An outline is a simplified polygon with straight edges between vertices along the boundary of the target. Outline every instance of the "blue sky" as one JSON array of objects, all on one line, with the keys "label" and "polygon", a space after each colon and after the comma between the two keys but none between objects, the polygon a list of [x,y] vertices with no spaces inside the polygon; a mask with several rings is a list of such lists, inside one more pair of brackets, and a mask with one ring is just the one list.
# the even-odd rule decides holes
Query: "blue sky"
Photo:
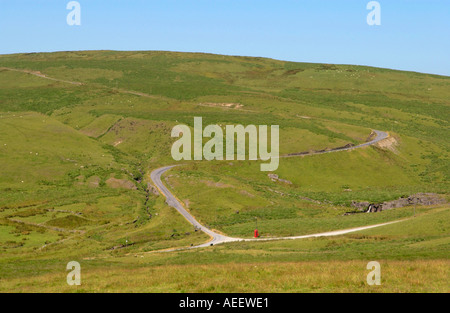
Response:
[{"label": "blue sky", "polygon": [[381,26],[369,26],[366,21],[368,0],[184,0],[79,0],[81,7],[81,26],[68,26],[66,20],[69,11],[65,7],[71,0],[0,0],[0,54],[26,52],[109,49],[114,50],[159,50],[203,52],[233,55],[259,56],[292,61],[366,65],[439,74],[450,76],[450,0],[378,0],[381,6]]}]

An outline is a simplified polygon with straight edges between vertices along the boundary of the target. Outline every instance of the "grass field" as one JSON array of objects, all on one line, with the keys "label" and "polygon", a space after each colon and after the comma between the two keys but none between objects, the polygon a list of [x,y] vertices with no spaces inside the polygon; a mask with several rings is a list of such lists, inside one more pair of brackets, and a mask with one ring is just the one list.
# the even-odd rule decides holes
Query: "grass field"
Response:
[{"label": "grass field", "polygon": [[[353,211],[352,200],[379,203],[419,193],[434,193],[449,200],[450,77],[359,66],[284,62],[270,59],[156,51],[145,52],[80,51],[70,52],[0,55],[0,291],[47,291],[66,292],[111,291],[238,292],[303,291],[448,292],[449,244],[450,230],[448,204],[399,208],[372,214],[344,214]],[[173,127],[182,123],[192,127],[195,116],[201,116],[204,124],[280,125],[280,154],[328,149],[369,141],[373,129],[390,132],[389,140],[373,146],[350,151],[281,159],[279,168],[274,172],[282,180],[275,181],[259,169],[260,161],[190,161],[165,173],[163,182],[203,224],[230,236],[251,237],[257,223],[262,237],[302,235],[398,220],[402,222],[363,232],[331,238],[229,244],[200,250],[154,253],[162,249],[185,247],[206,242],[209,236],[195,230],[151,188],[150,173],[155,168],[176,163],[169,154],[174,140],[170,135]],[[71,287],[65,283],[65,265],[77,259],[83,268],[83,286]],[[383,285],[375,288],[365,285],[366,264],[374,259],[382,265]]]},{"label": "grass field", "polygon": [[[82,286],[70,287],[65,283],[66,273],[61,261],[41,259],[30,261],[16,259],[17,264],[3,267],[4,278],[0,291],[15,290],[23,292],[48,291],[53,292],[120,292],[124,290],[135,292],[449,292],[449,269],[448,250],[450,246],[447,224],[450,212],[448,208],[434,208],[398,224],[338,237],[268,242],[236,243],[209,248],[199,251],[187,251],[168,253],[133,253],[114,258],[79,259],[82,267]],[[367,262],[375,260],[381,264],[381,286],[367,286],[366,277],[370,271],[366,269]]]}]

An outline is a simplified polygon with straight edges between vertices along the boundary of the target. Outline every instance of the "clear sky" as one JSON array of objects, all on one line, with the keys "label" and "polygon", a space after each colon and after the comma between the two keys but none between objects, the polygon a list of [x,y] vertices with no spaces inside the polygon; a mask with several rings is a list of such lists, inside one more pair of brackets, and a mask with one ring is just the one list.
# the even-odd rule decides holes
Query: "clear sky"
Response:
[{"label": "clear sky", "polygon": [[69,26],[66,21],[69,11],[66,7],[70,0],[0,0],[0,54],[27,52],[82,50],[160,50],[202,52],[233,55],[260,56],[293,61],[366,65],[439,74],[450,76],[450,0],[378,0],[381,6],[381,26],[369,26],[366,21],[369,11],[365,8],[369,0],[79,0],[81,7],[81,26]]}]

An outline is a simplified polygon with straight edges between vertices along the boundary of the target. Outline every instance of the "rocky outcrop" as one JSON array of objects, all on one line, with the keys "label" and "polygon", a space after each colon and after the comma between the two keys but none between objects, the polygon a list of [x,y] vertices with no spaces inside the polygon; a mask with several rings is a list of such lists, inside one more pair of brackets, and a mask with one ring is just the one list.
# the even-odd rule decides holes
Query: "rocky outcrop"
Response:
[{"label": "rocky outcrop", "polygon": [[360,211],[369,213],[374,212],[381,212],[381,211],[413,205],[432,205],[443,204],[447,201],[442,197],[436,194],[430,193],[419,193],[407,197],[403,197],[396,200],[383,202],[384,203],[378,203],[360,202],[352,201],[352,206],[356,208]]},{"label": "rocky outcrop", "polygon": [[278,175],[276,174],[268,174],[268,177],[274,182],[278,182],[276,181],[291,185],[292,183],[291,181],[283,179],[280,179]]},{"label": "rocky outcrop", "polygon": [[367,213],[381,212],[383,209],[383,205],[381,204],[370,204],[366,212]]},{"label": "rocky outcrop", "polygon": [[351,205],[356,208],[360,211],[366,211],[368,208],[370,204],[369,202],[362,202],[352,201]]},{"label": "rocky outcrop", "polygon": [[389,209],[398,208],[410,205],[431,205],[442,204],[446,203],[445,199],[440,196],[436,194],[428,193],[420,193],[413,195],[406,198],[401,198],[397,200],[382,203],[384,210]]}]

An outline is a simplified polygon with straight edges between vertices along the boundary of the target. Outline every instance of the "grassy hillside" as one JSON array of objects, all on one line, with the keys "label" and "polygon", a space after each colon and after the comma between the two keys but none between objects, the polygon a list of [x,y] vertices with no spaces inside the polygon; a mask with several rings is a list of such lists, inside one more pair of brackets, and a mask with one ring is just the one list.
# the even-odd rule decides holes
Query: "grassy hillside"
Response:
[{"label": "grassy hillside", "polygon": [[[121,292],[125,291],[140,292],[448,292],[450,287],[448,280],[449,270],[448,251],[449,247],[448,222],[450,212],[448,208],[435,208],[398,224],[338,237],[252,243],[236,243],[199,250],[155,254],[139,253],[111,259],[82,259],[82,285],[77,287],[68,286],[65,281],[65,274],[61,268],[62,261],[37,260],[29,261],[15,259],[16,265],[2,263],[4,280],[0,286],[1,291],[16,290],[24,292],[46,291],[61,292]],[[367,286],[366,277],[369,272],[366,268],[367,262],[377,260],[381,266],[381,286]],[[64,257],[63,261],[68,261],[71,257]]]},{"label": "grassy hillside", "polygon": [[[350,206],[352,201],[382,202],[421,192],[431,192],[449,198],[450,77],[359,66],[284,62],[270,59],[170,52],[79,51],[71,52],[0,55],[0,272],[0,289],[16,288],[20,278],[31,273],[30,285],[41,286],[38,280],[53,282],[69,260],[77,259],[89,263],[90,275],[104,275],[106,261],[117,273],[129,269],[132,276],[140,277],[142,268],[151,265],[177,272],[181,266],[188,266],[187,273],[195,273],[192,263],[213,264],[218,271],[242,271],[243,264],[254,264],[256,255],[274,269],[260,276],[261,282],[275,275],[277,262],[313,261],[339,260],[341,266],[356,266],[345,262],[373,257],[388,260],[425,260],[421,267],[434,266],[437,275],[448,261],[448,232],[448,205],[415,208],[428,237],[416,242],[418,225],[404,228],[394,224],[360,240],[349,235],[338,239],[307,241],[236,244],[199,251],[165,254],[146,254],[141,263],[141,253],[205,242],[209,237],[195,230],[150,186],[149,172],[159,166],[175,164],[170,154],[172,128],[180,122],[193,127],[194,116],[203,116],[203,124],[280,125],[280,154],[285,154],[334,148],[369,141],[373,129],[387,131],[392,136],[383,143],[351,151],[281,159],[277,174],[282,181],[272,181],[267,173],[259,170],[259,162],[240,161],[186,162],[166,173],[163,180],[199,221],[230,236],[250,237],[257,221],[262,236],[298,235],[372,224],[411,217],[414,209],[409,207],[372,214],[343,215],[355,209]],[[230,285],[215,290],[209,282],[197,288],[175,281],[169,286],[132,289],[125,281],[125,290],[229,291]],[[324,279],[316,284],[320,290],[350,289],[340,283],[326,288]],[[425,286],[409,289],[403,275],[400,290],[427,290]],[[382,236],[389,236],[387,248],[377,255],[385,241],[379,241]],[[310,290],[294,284],[287,291]],[[88,285],[87,290],[100,290],[101,285]],[[241,286],[234,291],[250,291],[249,286]],[[446,286],[441,284],[435,290],[445,290]]]}]

